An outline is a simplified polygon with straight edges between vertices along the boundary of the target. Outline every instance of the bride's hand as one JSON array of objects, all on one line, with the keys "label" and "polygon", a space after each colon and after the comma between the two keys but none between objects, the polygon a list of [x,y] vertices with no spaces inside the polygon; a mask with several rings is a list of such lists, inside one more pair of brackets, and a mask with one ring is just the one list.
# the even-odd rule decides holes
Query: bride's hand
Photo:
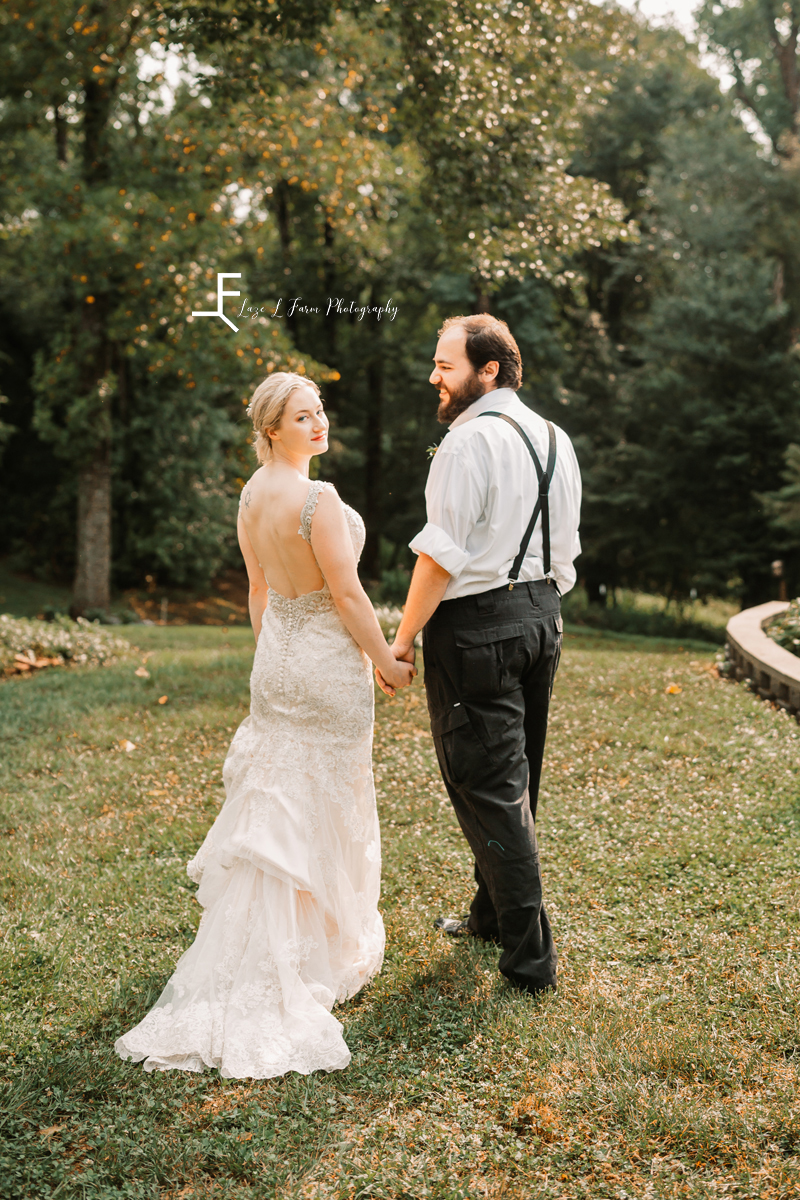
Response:
[{"label": "bride's hand", "polygon": [[375,673],[378,684],[387,696],[393,697],[397,689],[409,686],[418,672],[412,663],[396,660],[390,669],[382,671],[376,668]]}]

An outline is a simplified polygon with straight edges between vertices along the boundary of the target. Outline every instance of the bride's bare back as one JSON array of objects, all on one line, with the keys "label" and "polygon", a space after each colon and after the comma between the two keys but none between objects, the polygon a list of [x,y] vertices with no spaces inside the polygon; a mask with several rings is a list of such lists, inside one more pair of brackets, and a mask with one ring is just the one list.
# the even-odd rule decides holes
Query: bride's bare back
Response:
[{"label": "bride's bare back", "polygon": [[[291,601],[307,594],[327,590],[349,634],[380,670],[380,685],[392,696],[395,688],[408,685],[414,673],[411,663],[397,661],[387,645],[372,606],[358,578],[356,555],[344,508],[334,489],[314,487],[314,518],[305,535],[300,532],[301,517],[312,486],[307,473],[311,459],[327,449],[328,422],[316,387],[301,382],[286,396],[281,414],[269,424],[263,411],[253,415],[262,464],[242,490],[238,523],[239,542],[250,579],[249,608],[255,639],[259,639],[268,602],[267,588]],[[267,437],[271,444],[265,453],[262,445]]]},{"label": "bride's bare back", "polygon": [[324,580],[311,547],[298,532],[301,514],[309,492],[309,480],[292,466],[281,462],[271,462],[258,469],[243,489],[240,512],[249,539],[270,588],[290,599],[323,588]]}]

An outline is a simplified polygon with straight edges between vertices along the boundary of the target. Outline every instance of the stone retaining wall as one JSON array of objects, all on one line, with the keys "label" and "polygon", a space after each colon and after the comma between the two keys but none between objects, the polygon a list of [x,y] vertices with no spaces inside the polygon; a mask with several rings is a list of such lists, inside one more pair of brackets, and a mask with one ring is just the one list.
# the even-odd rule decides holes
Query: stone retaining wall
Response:
[{"label": "stone retaining wall", "polygon": [[800,658],[781,647],[764,632],[762,628],[764,621],[789,607],[785,602],[772,602],[743,610],[727,623],[727,653],[731,666],[730,674],[738,680],[747,680],[762,698],[776,702],[782,707],[796,714],[800,711]]}]

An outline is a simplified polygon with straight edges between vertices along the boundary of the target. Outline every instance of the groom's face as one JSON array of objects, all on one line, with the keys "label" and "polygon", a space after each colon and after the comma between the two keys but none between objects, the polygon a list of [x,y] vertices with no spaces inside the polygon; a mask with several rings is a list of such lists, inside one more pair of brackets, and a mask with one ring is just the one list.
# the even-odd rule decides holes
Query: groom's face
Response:
[{"label": "groom's face", "polygon": [[[462,327],[453,326],[442,335],[438,342],[434,358],[435,365],[429,379],[439,392],[439,404],[437,416],[440,423],[450,424],[473,403],[494,386],[492,380],[486,377],[486,368],[476,372],[466,353],[466,332]],[[497,364],[487,364],[489,368],[494,367],[496,372]]]}]

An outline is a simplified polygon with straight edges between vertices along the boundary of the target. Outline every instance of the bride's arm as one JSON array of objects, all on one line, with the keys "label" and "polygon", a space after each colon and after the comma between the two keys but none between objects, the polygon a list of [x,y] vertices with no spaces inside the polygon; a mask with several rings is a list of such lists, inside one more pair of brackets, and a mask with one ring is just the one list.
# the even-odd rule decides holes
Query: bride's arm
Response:
[{"label": "bride's arm", "polygon": [[263,614],[267,605],[268,595],[268,587],[264,574],[251,543],[245,527],[242,515],[240,510],[237,522],[237,531],[240,548],[244,558],[249,580],[248,607],[255,639],[257,644],[260,633]]},{"label": "bride's arm", "polygon": [[311,546],[343,622],[354,639],[379,670],[383,678],[392,689],[406,685],[416,673],[408,663],[397,661],[388,646],[377,619],[374,609],[359,580],[350,534],[339,497],[332,489],[325,489],[320,495],[311,528]]}]

